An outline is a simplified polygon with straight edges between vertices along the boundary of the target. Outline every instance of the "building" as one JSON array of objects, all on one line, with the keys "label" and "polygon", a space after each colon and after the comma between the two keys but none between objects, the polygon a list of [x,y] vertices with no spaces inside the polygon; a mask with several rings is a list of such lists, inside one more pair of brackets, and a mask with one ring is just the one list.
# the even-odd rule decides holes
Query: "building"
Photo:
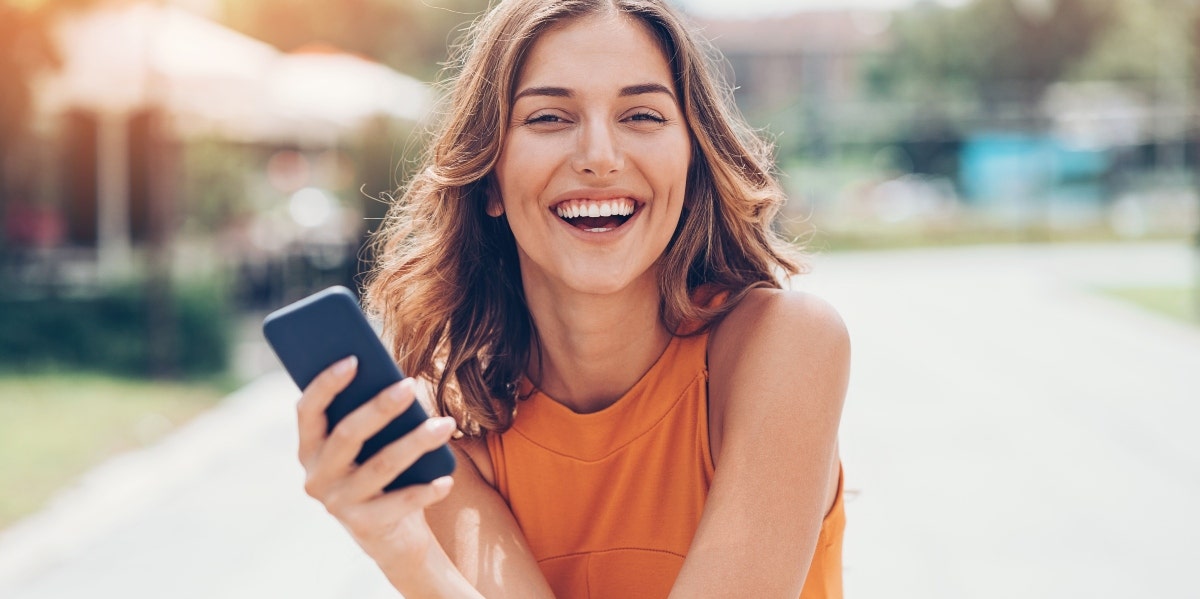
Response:
[{"label": "building", "polygon": [[713,20],[700,22],[704,33],[723,54],[731,71],[729,78],[735,86],[734,96],[739,107],[756,126],[761,126],[782,137],[781,144],[784,148],[805,148],[819,154],[828,151],[829,137],[834,134],[836,121],[854,117],[856,108],[863,106],[864,84],[863,70],[868,56],[887,50],[890,12],[836,10],[798,12],[776,18],[749,20]]}]

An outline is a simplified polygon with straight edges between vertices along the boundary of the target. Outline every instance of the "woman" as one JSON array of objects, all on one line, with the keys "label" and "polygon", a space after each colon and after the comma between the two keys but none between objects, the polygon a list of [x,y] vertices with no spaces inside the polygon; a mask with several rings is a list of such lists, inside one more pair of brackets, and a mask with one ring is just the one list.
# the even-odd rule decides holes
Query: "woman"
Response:
[{"label": "woman", "polygon": [[[841,482],[836,437],[848,377],[849,345],[843,324],[831,306],[807,294],[781,290],[779,279],[803,269],[768,227],[783,197],[770,172],[769,152],[738,119],[695,37],[661,0],[505,0],[476,25],[461,53],[448,107],[425,164],[391,214],[367,302],[381,316],[403,370],[417,377],[389,389],[325,435],[324,407],[353,376],[354,359],[338,362],[306,389],[299,405],[300,457],[309,474],[305,489],[339,519],[405,597],[841,597]],[[438,416],[356,468],[352,459],[363,442],[418,396],[424,394]],[[383,495],[380,489],[422,454],[451,439],[460,463],[453,477]]]}]

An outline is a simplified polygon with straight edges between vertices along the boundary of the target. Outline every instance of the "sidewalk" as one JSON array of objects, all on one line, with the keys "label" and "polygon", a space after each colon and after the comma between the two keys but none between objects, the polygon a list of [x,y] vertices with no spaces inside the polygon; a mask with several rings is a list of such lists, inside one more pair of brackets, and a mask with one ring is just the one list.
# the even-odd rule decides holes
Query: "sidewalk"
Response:
[{"label": "sidewalk", "polygon": [[849,488],[845,568],[847,596],[870,598],[1196,597],[1197,590],[1191,569],[1200,559],[1200,448],[1200,328],[1182,325],[1084,290],[1091,285],[1181,284],[1193,276],[1194,260],[1184,245],[996,247],[827,256],[817,261],[816,271],[800,285],[819,291],[841,309],[854,341],[853,375],[840,438]]},{"label": "sidewalk", "polygon": [[260,378],[158,445],[110,461],[87,475],[77,488],[69,490],[43,512],[0,535],[0,597],[7,599],[164,599],[397,597],[371,562],[318,503],[302,493],[303,473],[295,458],[294,404],[300,393],[281,371]]},{"label": "sidewalk", "polygon": [[[1089,285],[1179,283],[1193,276],[1195,264],[1183,245],[1149,244],[1112,246],[994,247],[818,256],[814,273],[796,283],[827,298],[842,312],[854,340],[854,367],[840,444],[847,474],[846,596],[923,598],[1195,596],[1191,566],[1200,561],[1200,441],[1200,328],[1179,324],[1084,290]],[[0,535],[0,596],[7,599],[120,598],[396,597],[380,574],[320,505],[302,494],[302,471],[294,459],[294,386],[278,371],[260,379],[162,443],[103,465],[43,512]]]}]

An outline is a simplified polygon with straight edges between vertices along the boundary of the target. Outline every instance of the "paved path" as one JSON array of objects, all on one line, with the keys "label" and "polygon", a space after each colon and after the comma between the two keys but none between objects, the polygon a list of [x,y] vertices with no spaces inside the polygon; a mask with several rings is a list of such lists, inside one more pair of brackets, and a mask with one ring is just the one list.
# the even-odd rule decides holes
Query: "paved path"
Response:
[{"label": "paved path", "polygon": [[[826,296],[842,311],[854,339],[854,370],[841,438],[848,485],[845,587],[851,598],[1196,597],[1200,590],[1190,573],[1200,557],[1200,362],[1200,328],[1174,323],[1086,291],[1089,285],[1178,283],[1191,277],[1195,264],[1182,244],[1115,246],[996,247],[829,255],[816,259],[816,271],[797,284]],[[300,492],[302,473],[294,460],[293,401],[297,393],[280,373],[265,376],[157,446],[113,460],[94,471],[47,509],[0,535],[0,596],[7,599],[395,597],[381,576],[321,507]]]},{"label": "paved path", "polygon": [[284,374],[264,376],[156,447],[116,459],[95,470],[44,512],[0,536],[0,597],[7,599],[185,599],[395,597],[386,581],[322,507],[302,493],[303,472],[295,461],[294,402],[299,393]]},{"label": "paved path", "polygon": [[1179,283],[1189,278],[1193,264],[1185,246],[986,248],[827,256],[802,286],[815,288],[839,307],[852,333],[854,373],[843,423],[842,447],[850,492],[845,560],[847,596],[868,598],[1198,597],[1200,589],[1193,574],[1200,552],[1200,328],[1182,326],[1085,291],[1090,285]]}]

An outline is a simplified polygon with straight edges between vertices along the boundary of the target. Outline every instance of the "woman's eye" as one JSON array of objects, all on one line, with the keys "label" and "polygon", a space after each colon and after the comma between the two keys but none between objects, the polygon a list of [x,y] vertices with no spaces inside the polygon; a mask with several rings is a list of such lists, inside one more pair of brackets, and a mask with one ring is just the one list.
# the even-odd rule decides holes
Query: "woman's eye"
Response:
[{"label": "woman's eye", "polygon": [[530,117],[525,120],[525,124],[554,123],[561,123],[566,121],[556,114],[541,114],[539,115],[535,115]]},{"label": "woman's eye", "polygon": [[656,114],[648,112],[640,112],[628,117],[634,121],[641,121],[657,123],[661,124],[666,122],[666,120]]}]

